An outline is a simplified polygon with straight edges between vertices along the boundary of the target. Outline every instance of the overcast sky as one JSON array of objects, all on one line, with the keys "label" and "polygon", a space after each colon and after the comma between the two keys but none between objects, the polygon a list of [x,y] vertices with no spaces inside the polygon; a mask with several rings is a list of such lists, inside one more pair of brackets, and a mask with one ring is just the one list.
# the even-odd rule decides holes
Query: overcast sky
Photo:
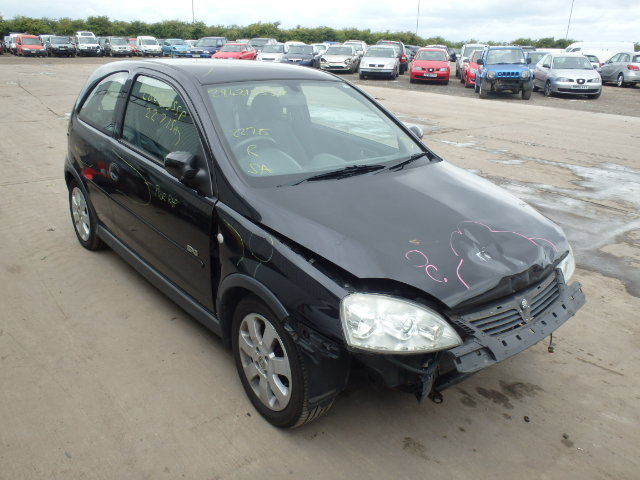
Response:
[{"label": "overcast sky", "polygon": [[[246,25],[259,22],[281,22],[281,28],[329,26],[336,29],[350,27],[375,31],[415,31],[418,19],[418,34],[423,37],[440,36],[452,41],[459,41],[473,38],[479,40],[507,41],[522,37],[539,38],[546,37],[565,38],[572,0],[540,0],[528,2],[503,0],[409,0],[400,2],[353,0],[323,0],[312,2],[301,0],[246,0],[239,2],[225,1],[193,0],[195,18],[209,25]],[[19,15],[38,18],[85,18],[92,15],[107,16],[112,20],[138,20],[151,23],[167,20],[192,21],[192,0],[66,0],[62,2],[47,0],[0,0],[0,14],[9,19]],[[585,41],[627,41],[640,42],[640,0],[574,0],[573,11],[568,37]]]}]

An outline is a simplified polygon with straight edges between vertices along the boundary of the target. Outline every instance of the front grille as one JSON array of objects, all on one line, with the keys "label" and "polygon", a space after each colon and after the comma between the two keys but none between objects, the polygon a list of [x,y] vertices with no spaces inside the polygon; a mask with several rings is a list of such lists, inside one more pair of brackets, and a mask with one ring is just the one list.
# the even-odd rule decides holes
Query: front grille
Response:
[{"label": "front grille", "polygon": [[500,303],[494,303],[490,306],[481,310],[465,314],[452,316],[452,321],[458,326],[468,333],[481,332],[489,336],[498,337],[504,334],[524,327],[533,321],[547,310],[560,296],[557,278],[555,272],[546,279],[536,286],[509,297]]},{"label": "front grille", "polygon": [[499,71],[501,72],[496,72],[497,79],[498,78],[520,78],[520,72],[516,71],[517,72],[510,71],[512,72],[506,71]]},{"label": "front grille", "polygon": [[598,89],[584,89],[564,88],[558,88],[558,92],[563,93],[585,94],[594,94],[598,92]]}]

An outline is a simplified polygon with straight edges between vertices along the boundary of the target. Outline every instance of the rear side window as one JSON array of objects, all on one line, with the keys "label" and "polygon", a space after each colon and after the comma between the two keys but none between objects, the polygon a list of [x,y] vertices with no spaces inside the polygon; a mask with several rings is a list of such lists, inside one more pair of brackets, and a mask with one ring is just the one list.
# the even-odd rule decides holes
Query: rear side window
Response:
[{"label": "rear side window", "polygon": [[115,123],[114,119],[116,106],[118,98],[123,94],[123,88],[128,76],[127,72],[118,72],[107,77],[97,84],[89,95],[79,111],[78,118],[83,121],[107,134],[112,134]]},{"label": "rear side window", "polygon": [[182,98],[175,89],[166,83],[154,78],[139,75],[134,84],[127,105],[123,128],[123,138],[133,145],[149,154],[161,163],[167,154],[178,151],[191,153],[198,158],[202,158],[202,150],[197,130]]}]

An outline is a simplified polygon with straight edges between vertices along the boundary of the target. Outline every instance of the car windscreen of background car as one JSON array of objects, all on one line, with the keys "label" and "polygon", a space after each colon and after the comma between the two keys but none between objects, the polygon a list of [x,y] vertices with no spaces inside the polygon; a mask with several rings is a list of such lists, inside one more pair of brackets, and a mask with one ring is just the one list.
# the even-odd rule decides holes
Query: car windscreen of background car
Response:
[{"label": "car windscreen of background car", "polygon": [[522,50],[510,49],[499,49],[497,50],[490,50],[487,55],[486,65],[513,64],[522,64],[526,63],[524,58],[524,54]]},{"label": "car windscreen of background car", "polygon": [[444,52],[430,51],[421,51],[415,56],[414,60],[419,60],[440,61],[448,61],[448,58]]},{"label": "car windscreen of background car", "polygon": [[353,52],[351,48],[347,47],[331,47],[326,50],[325,54],[328,55],[353,55]]},{"label": "car windscreen of background car", "polygon": [[291,53],[296,54],[312,54],[313,52],[313,48],[312,46],[302,45],[293,45],[289,47],[288,53],[291,54]]},{"label": "car windscreen of background car", "polygon": [[553,59],[552,68],[557,69],[585,69],[592,70],[593,68],[590,62],[587,58],[582,56],[578,57],[557,57]]},{"label": "car windscreen of background car", "polygon": [[366,57],[389,58],[393,58],[397,56],[395,50],[387,48],[381,49],[372,48],[367,51],[365,55]]},{"label": "car windscreen of background car", "polygon": [[284,45],[265,45],[262,51],[264,53],[283,53],[284,51]]},{"label": "car windscreen of background car", "polygon": [[220,51],[223,52],[241,52],[242,50],[242,46],[240,45],[232,45],[228,44],[223,47],[222,47]]},{"label": "car windscreen of background car", "polygon": [[[261,82],[246,82],[205,87],[224,141],[235,169],[244,176],[262,185],[275,185],[283,183],[282,176],[296,176],[303,178],[313,172],[325,172],[355,165],[365,165],[395,163],[423,151],[414,138],[406,133],[373,103],[345,82],[317,81],[274,80]],[[281,177],[275,184],[267,179]]]}]

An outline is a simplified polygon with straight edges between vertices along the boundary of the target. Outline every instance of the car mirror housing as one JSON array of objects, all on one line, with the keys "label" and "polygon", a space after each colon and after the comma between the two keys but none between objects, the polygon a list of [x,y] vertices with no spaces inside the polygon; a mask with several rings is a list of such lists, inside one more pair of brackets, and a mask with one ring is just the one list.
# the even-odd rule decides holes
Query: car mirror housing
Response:
[{"label": "car mirror housing", "polygon": [[175,177],[181,182],[190,185],[198,185],[198,174],[200,169],[196,165],[196,159],[194,155],[188,152],[180,151],[176,151],[166,155],[164,162],[164,166],[168,173]]},{"label": "car mirror housing", "polygon": [[484,62],[482,58],[481,58],[479,59],[478,59],[476,63],[479,65],[484,65]]}]

